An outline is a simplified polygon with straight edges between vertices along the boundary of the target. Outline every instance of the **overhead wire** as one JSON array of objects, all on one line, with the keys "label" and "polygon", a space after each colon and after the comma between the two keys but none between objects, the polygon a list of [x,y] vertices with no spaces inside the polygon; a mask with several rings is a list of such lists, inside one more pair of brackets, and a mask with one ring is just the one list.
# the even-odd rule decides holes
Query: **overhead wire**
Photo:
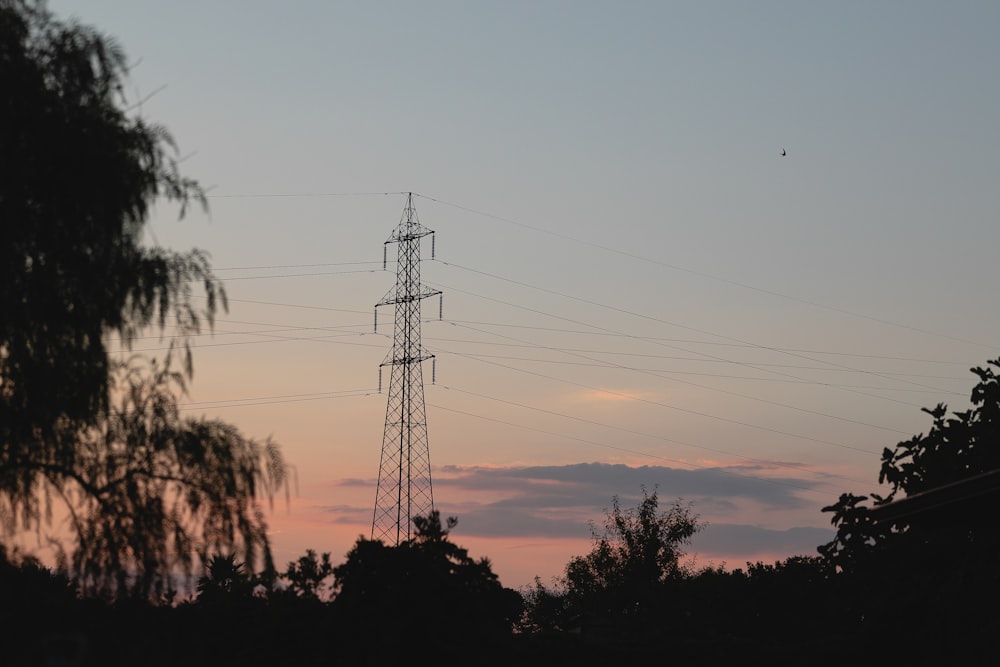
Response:
[{"label": "overhead wire", "polygon": [[[906,432],[877,425],[869,424],[858,420],[854,420],[816,411],[810,410],[772,401],[768,401],[765,399],[761,399],[757,397],[751,397],[735,392],[731,392],[711,387],[708,387],[694,383],[687,382],[688,384],[715,391],[720,391],[745,398],[762,401],[768,403],[791,409],[799,410],[831,418],[847,421],[874,428],[884,429],[902,434],[905,434]],[[604,360],[598,360],[588,357],[581,357],[605,366],[621,368],[627,370],[637,370],[640,372],[644,372],[651,373],[658,377],[664,377],[663,374],[642,369],[638,369],[622,366],[624,365],[610,363]],[[446,262],[441,263],[451,266],[456,266],[460,268],[473,271],[477,273],[481,273],[490,277],[510,282],[512,282],[537,289],[541,289],[542,291],[553,292],[548,290],[517,281],[513,281],[496,275],[478,271],[450,263]],[[290,337],[267,335],[271,338],[277,340],[302,340],[300,339],[311,340],[328,339],[331,337]],[[809,382],[815,384],[822,384],[820,385],[844,389],[846,387],[829,383],[817,383],[793,376],[788,375],[789,379],[800,382]],[[750,368],[754,368],[757,370],[763,370],[767,372],[775,372],[765,369],[757,368],[752,364],[746,364],[742,362],[736,362],[732,360],[715,358],[716,360],[728,363],[742,363]],[[702,356],[709,356],[699,352],[695,352],[681,348],[676,348],[689,354],[694,354]],[[842,367],[840,369],[853,372],[865,372],[857,369],[847,367],[843,367],[840,365],[833,365]],[[741,345],[752,347],[762,347],[743,341],[736,341]],[[738,423],[755,428],[768,428],[743,422]],[[608,307],[588,300],[582,300],[593,305]],[[617,335],[628,337],[631,337],[627,334],[624,334],[620,332],[611,332]],[[830,363],[826,362],[806,358],[810,361],[817,363]],[[574,323],[583,325],[588,327],[593,326],[588,324],[574,321]],[[713,415],[708,415],[705,413],[697,413],[702,415],[714,418],[719,418]],[[699,333],[705,333],[708,335],[717,335],[712,333],[698,330]],[[680,382],[686,382],[676,378],[667,378]],[[794,437],[801,437],[794,434],[784,433],[787,435],[791,435]],[[828,443],[837,446],[841,446],[840,443]],[[520,344],[527,344],[523,341],[517,340]],[[568,296],[563,294],[555,293],[560,296]],[[545,350],[545,346],[538,346],[533,344]],[[879,396],[872,396],[876,398],[886,398]],[[515,304],[510,304],[507,302],[503,302],[509,305],[517,305]],[[677,409],[677,406],[666,406],[671,407]],[[765,348],[766,349],[773,350],[773,348]],[[451,290],[456,288],[447,288]],[[675,323],[666,323],[670,325]],[[500,334],[491,334],[495,336]],[[219,344],[223,346],[228,344]],[[482,295],[474,295],[478,297]],[[284,306],[288,304],[280,304]],[[473,355],[465,355],[470,357]],[[868,450],[860,450],[864,452]],[[484,333],[481,330],[480,333]]]},{"label": "overhead wire", "polygon": [[[605,331],[614,331],[603,327],[589,324],[576,320],[555,315],[549,312],[523,306],[499,299],[478,294],[452,286],[435,283],[435,286],[456,292],[468,294],[483,299],[553,318],[587,326],[592,326],[597,329]],[[656,343],[661,346],[703,356],[710,359],[721,361],[765,372],[772,373],[793,379],[803,380],[794,375],[764,368],[757,364],[738,361],[694,351],[676,346],[663,343]],[[841,390],[865,396],[907,405],[914,406],[910,403],[859,391],[841,388]],[[939,389],[909,382],[917,386],[943,391]],[[626,336],[623,332],[613,332]],[[908,382],[904,380],[897,380],[903,382]]]},{"label": "overhead wire", "polygon": [[[838,351],[762,346],[758,344],[642,336],[607,330],[590,330],[568,329],[521,324],[462,320],[450,320],[456,323],[464,323],[503,328],[518,328],[551,332],[623,338],[650,343],[669,342],[689,343],[701,345],[762,349],[779,352],[830,355],[894,361],[968,366],[967,362],[947,360],[855,353]],[[880,376],[893,376],[962,381],[966,378],[888,371],[868,371],[846,367],[825,368],[805,366],[787,365],[765,362],[753,362],[758,366],[767,366],[813,370],[840,371],[869,373]],[[369,314],[365,311],[281,302],[228,298],[229,302],[362,314]],[[694,361],[737,363],[725,358],[688,359]],[[931,391],[938,392],[947,391],[936,387],[925,387]],[[287,276],[254,276],[255,279]],[[506,305],[518,308],[517,304],[500,301]],[[466,292],[474,297],[489,298],[470,292]],[[288,277],[320,274],[293,274]],[[821,360],[811,360],[817,363],[828,363]],[[193,294],[192,298],[205,298]],[[266,268],[262,267],[245,267],[250,268]],[[689,353],[702,355],[696,352]]]},{"label": "overhead wire", "polygon": [[[680,464],[688,468],[716,472],[723,475],[740,477],[758,482],[788,487],[811,493],[818,493],[831,496],[837,495],[811,487],[782,480],[740,473],[727,468],[703,465],[650,452],[635,450],[586,439],[564,433],[553,432],[517,423],[431,403],[431,407],[516,428],[528,430],[648,458]],[[340,398],[368,397],[380,393],[375,389],[357,389],[321,392],[236,399],[214,400],[180,403],[177,408],[182,411],[215,410],[231,408],[302,402]],[[859,483],[863,482],[848,477],[750,457],[734,455],[745,460],[766,466],[784,468],[813,474],[822,477],[840,479]],[[731,455],[732,453],[621,428],[550,412],[554,415],[589,422],[593,424],[688,446]],[[448,390],[471,394],[483,398],[514,404],[508,401],[450,387],[442,387]]]},{"label": "overhead wire", "polygon": [[606,395],[632,400],[642,403],[666,408],[711,419],[803,440],[856,451],[867,454],[877,454],[871,450],[785,431],[738,420],[728,418],[645,398],[570,380],[477,358],[463,353],[452,351],[443,352],[444,353],[472,359],[481,363],[499,367],[540,378],[554,381],[602,393]]},{"label": "overhead wire", "polygon": [[[709,345],[754,348],[790,354],[801,353],[914,362],[934,364],[966,365],[966,362],[862,353],[762,345],[733,338],[726,341],[713,341],[686,339],[661,338],[668,341]],[[311,267],[380,264],[372,261],[270,265],[252,265],[237,267],[216,268],[215,271],[246,270],[261,270],[283,268],[307,268]],[[558,296],[582,301],[605,308],[621,310],[615,307],[535,286],[435,258],[440,263],[534,289],[552,292]],[[369,271],[328,272],[226,277],[221,280],[240,280],[321,276],[357,273],[377,273],[381,271],[377,268]],[[559,332],[602,335],[627,336],[620,333],[571,330],[506,323],[488,323],[492,326],[528,328]],[[721,334],[702,330],[672,322],[656,319],[659,322],[713,336],[729,338]],[[273,302],[258,302],[241,300],[248,303],[305,308],[321,308],[316,306]],[[641,314],[622,310],[623,313],[638,317],[650,318]],[[647,336],[629,336],[643,340],[656,340]],[[907,375],[882,370],[885,375]],[[848,367],[852,372],[871,372],[852,368]],[[810,359],[818,363],[831,363],[820,360]],[[339,309],[324,308],[331,311]],[[471,322],[478,324],[487,324],[480,322]],[[939,376],[921,376],[935,378]]]},{"label": "overhead wire", "polygon": [[324,276],[372,273],[381,272],[381,268],[376,269],[359,270],[345,271],[321,272],[269,275],[257,276],[242,276],[226,277],[221,280],[225,281],[259,280],[262,279],[287,278],[294,278]]},{"label": "overhead wire", "polygon": [[371,191],[367,192],[311,192],[289,193],[237,193],[225,195],[211,195],[206,198],[213,199],[265,198],[314,198],[337,197],[401,195],[414,194],[403,191],[397,192],[388,192]]},{"label": "overhead wire", "polygon": [[178,404],[178,409],[184,411],[212,409],[213,410],[236,407],[256,406],[283,403],[303,402],[336,398],[367,396],[378,393],[376,389],[354,389],[325,392],[319,392],[247,398],[243,399],[224,399],[186,402]]},{"label": "overhead wire", "polygon": [[[552,294],[561,298],[575,300],[590,305],[596,306],[634,317],[721,338],[759,349],[791,356],[817,363],[822,363],[860,373],[865,373],[878,376],[878,374],[827,361],[819,360],[778,348],[758,344],[721,334],[680,324],[644,314],[632,312],[624,309],[556,291],[519,281],[437,259],[433,260],[443,264],[520,286]],[[704,354],[673,346],[669,346],[694,354]],[[911,383],[929,389],[938,388]],[[604,327],[594,327],[600,329]]]},{"label": "overhead wire", "polygon": [[[758,401],[777,406],[813,414],[864,426],[888,431],[907,436],[907,432],[887,427],[848,418],[790,405],[778,402],[711,387],[673,378],[668,378],[675,381],[714,391],[719,391],[746,399]],[[265,341],[248,341],[204,344],[198,347],[224,347],[238,345],[257,344],[267,342],[298,341],[333,342],[343,342],[335,339],[372,334],[344,334],[314,337],[298,336],[279,336],[266,332],[243,332],[238,331],[229,333],[237,335],[243,334],[263,336],[269,339]],[[662,373],[645,369],[638,369],[591,358],[580,355],[575,355],[606,367],[639,372],[653,375],[657,377],[664,377]],[[455,354],[469,358],[480,359],[483,355],[473,355],[457,353],[452,351],[448,351],[444,353]],[[788,435],[795,435],[743,422],[735,422],[755,428],[763,428]],[[143,348],[135,351],[142,352],[165,350],[170,348]],[[697,414],[727,421],[733,421],[705,413],[695,412]],[[375,347],[377,346],[360,343],[347,343],[367,347]],[[838,446],[854,449],[859,448],[846,446],[839,443],[828,443]],[[677,406],[662,404],[666,407],[683,410]],[[825,383],[810,383],[828,386],[838,386]],[[859,450],[868,453],[872,453],[867,450]],[[544,376],[555,380],[552,376]],[[799,379],[800,382],[809,382]],[[504,366],[510,369],[514,367]]]},{"label": "overhead wire", "polygon": [[[204,343],[196,345],[198,349],[266,344],[267,343],[304,341],[364,347],[382,347],[371,344],[344,341],[333,339],[369,336],[381,336],[381,334],[367,333],[345,334],[334,336],[301,337],[285,336],[273,336],[266,340],[221,342],[222,343]],[[165,347],[141,348],[130,351],[135,353],[161,351],[170,351],[172,347]],[[254,334],[262,337],[267,334]]]},{"label": "overhead wire", "polygon": [[392,196],[409,195],[469,213],[583,245],[631,259],[694,275],[745,289],[829,311],[923,334],[992,349],[996,346],[979,341],[976,341],[837,307],[773,290],[726,278],[706,272],[693,269],[563,233],[524,223],[508,217],[498,215],[418,192],[392,191],[321,192],[263,193],[242,193],[207,195],[207,199],[272,198],[313,198],[367,196]]},{"label": "overhead wire", "polygon": [[644,432],[604,423],[589,419],[495,397],[477,392],[441,384],[436,384],[437,387],[496,402],[567,419],[590,425],[602,427],[634,435],[638,435],[659,441],[672,443],[724,455],[731,456],[762,465],[782,468],[804,472],[824,477],[834,478],[859,483],[866,483],[861,480],[826,472],[816,471],[806,467],[756,458],[728,451],[691,443],[673,438]]},{"label": "overhead wire", "polygon": [[724,283],[738,287],[822,309],[894,327],[905,329],[922,334],[951,340],[994,350],[996,346],[955,336],[933,331],[824,304],[818,302],[728,279],[712,274],[684,267],[609,246],[589,241],[570,235],[529,225],[512,219],[467,207],[441,199],[414,192],[415,196],[463,211],[527,229],[632,259]]},{"label": "overhead wire", "polygon": [[816,301],[726,278],[710,273],[693,269],[563,233],[540,227],[422,193],[402,191],[393,192],[373,191],[352,192],[247,193],[207,195],[209,199],[270,198],[312,198],[366,196],[392,196],[409,195],[469,213],[607,252],[631,259],[723,283],[805,305],[889,326],[908,330],[925,335],[933,336],[995,350],[995,345],[951,335],[822,303]]},{"label": "overhead wire", "polygon": [[[559,333],[568,333],[599,336],[626,337],[646,341],[660,341],[720,346],[757,348],[757,345],[731,342],[727,341],[710,341],[691,339],[666,338],[647,336],[634,336],[610,332],[587,330],[575,330],[502,322],[489,322],[462,320],[451,320],[458,323],[472,324],[502,328],[517,328],[537,330]],[[795,352],[815,354],[822,354],[897,361],[916,362],[934,364],[967,365],[962,361],[936,360],[908,357],[903,357],[822,350],[777,347],[772,345],[771,349],[789,352]]]},{"label": "overhead wire", "polygon": [[[661,265],[671,269],[680,270],[729,283],[757,291],[796,301],[813,306],[824,308],[837,312],[896,326],[931,335],[940,336],[967,343],[981,345],[981,343],[977,343],[933,332],[926,331],[921,329],[859,314],[835,308],[831,308],[814,302],[767,290],[765,290],[741,283],[731,281],[707,274],[702,273],[685,269],[662,262],[627,253],[616,249],[595,244],[572,237],[525,225],[512,220],[502,218],[456,205],[446,201],[413,193],[418,196],[449,206],[453,206],[471,212],[501,220],[537,231],[551,234],[608,251]],[[786,348],[772,347],[754,344],[734,338],[730,338],[730,343],[722,343],[714,341],[691,341],[700,344],[714,344],[719,345],[726,344],[736,346],[742,346],[766,350],[780,353],[791,354],[818,364],[825,364],[834,366],[834,368],[815,370],[837,370],[841,372],[865,373],[879,377],[882,379],[894,382],[906,382],[903,380],[898,380],[897,376],[905,376],[909,374],[891,373],[886,372],[882,374],[833,363],[828,361],[811,358],[796,354],[797,350]],[[623,313],[638,317],[647,317],[640,314],[634,313],[588,300],[575,297],[532,285],[490,274],[447,262],[441,262],[451,266],[489,276],[493,278],[548,292],[563,298],[575,299],[588,304],[611,309],[618,310]],[[699,359],[699,361],[714,361],[720,363],[724,363],[741,365],[765,373],[777,373],[766,366],[779,366],[775,364],[751,364],[723,358],[716,358],[697,351],[685,350],[682,348],[675,348],[687,353],[709,358],[707,359]],[[342,272],[306,273],[283,275],[253,276],[247,276],[231,278],[227,278],[227,280],[282,278],[291,277],[303,277],[325,275],[335,275],[343,273],[374,273],[375,269],[371,271],[348,271]],[[318,310],[339,311],[344,309],[327,308],[314,306],[258,301],[234,299],[234,302],[254,303],[264,305],[317,309]],[[231,197],[240,196],[347,196],[371,194],[407,194],[405,193],[389,193],[312,193],[280,195],[231,195]],[[762,428],[776,433],[780,433],[794,437],[803,437],[777,430],[741,422],[695,412],[695,414],[723,420],[754,428]],[[307,266],[332,266],[338,264],[316,264],[314,265],[275,265],[271,267],[236,267],[226,270],[245,270],[255,268],[301,268]],[[842,389],[849,389],[846,386],[829,383],[818,383],[791,375],[784,374],[786,377],[785,381],[801,382],[805,382]],[[874,358],[890,358],[883,355],[871,355],[814,351],[804,351],[810,354],[824,354]],[[665,324],[686,328],[706,335],[726,337],[721,335],[670,322],[654,318],[650,318]],[[595,363],[602,365],[621,368],[624,370],[637,370],[643,373],[643,369],[638,369],[612,364],[603,360],[590,359]],[[322,337],[318,338],[310,337],[285,337],[271,336],[277,340],[318,340],[330,337]],[[909,383],[914,386],[923,388],[924,390],[938,392],[945,391],[938,388],[916,383]],[[626,338],[633,338],[639,340],[648,340],[644,337],[636,337],[620,332],[606,332],[611,335],[622,336]],[[533,345],[542,349],[547,349],[554,351],[567,352],[556,348],[549,348],[535,344],[529,344],[523,343],[527,346]],[[828,417],[837,418],[838,417],[812,411],[806,410],[804,411],[813,413]],[[861,422],[854,422],[867,426],[878,428],[886,428]],[[869,395],[862,392],[856,392],[870,397],[884,399],[885,397]],[[790,406],[782,404],[776,404],[789,408],[798,410],[802,409],[794,406]],[[451,354],[458,354],[472,358],[476,357],[473,355],[464,355],[454,352],[447,352]],[[498,364],[516,371],[525,372],[521,369],[518,369]],[[477,295],[471,292],[465,292],[481,298],[488,298],[481,295]],[[589,327],[593,325],[579,322],[574,323]],[[852,447],[848,448],[869,453],[868,450],[864,450]],[[959,363],[957,362],[943,362],[927,361],[930,363]],[[661,377],[658,373],[646,369],[646,371]],[[825,443],[837,446],[843,446],[836,443],[830,442]],[[602,388],[597,390],[613,394],[616,392],[608,392]],[[810,440],[814,440],[818,442],[826,442],[812,438],[805,438]],[[484,332],[480,331],[480,333],[489,333],[489,335],[498,335],[491,332]],[[904,432],[893,429],[885,429],[902,433]],[[540,375],[543,377],[548,377],[551,379],[559,379],[548,376]],[[684,382],[675,378],[666,378],[682,382]],[[612,351],[605,354],[617,354]],[[516,307],[516,305],[500,301]],[[361,312],[359,311],[343,311],[346,312]],[[675,406],[665,406],[677,409]],[[217,194],[215,197],[224,197]],[[709,387],[703,387],[707,389],[713,389]],[[917,361],[926,361],[928,360],[914,360]],[[746,399],[751,397],[742,396]],[[455,288],[449,288],[448,289],[455,290]],[[847,419],[847,421],[855,421],[853,420]],[[912,373],[908,376],[913,377]],[[901,388],[896,390],[903,391]],[[762,366],[760,369],[756,366]],[[588,387],[594,389],[594,387]]]},{"label": "overhead wire", "polygon": [[[728,360],[700,359],[691,357],[585,348],[586,349],[545,346],[543,348],[563,352],[573,352],[663,360],[690,361],[701,363],[732,363]],[[811,380],[781,377],[752,377],[688,371],[664,370],[665,373],[739,379],[769,382],[784,382],[802,384],[819,384]],[[492,341],[488,343],[480,340],[433,337],[437,341],[501,347],[530,348],[540,347],[538,343],[504,343]],[[848,369],[831,369],[819,367],[755,362],[755,365],[842,373],[853,372]],[[897,391],[927,393],[942,393],[937,389],[909,389],[894,387],[873,387],[857,386],[856,388],[879,389],[887,391]],[[921,374],[898,373],[881,371],[886,375],[964,381],[964,379],[944,376],[929,376]],[[572,362],[558,362],[550,360],[537,359],[537,361],[551,363],[574,363]],[[447,322],[458,325],[463,322],[449,319]],[[435,322],[438,320],[425,320],[425,322]]]},{"label": "overhead wire", "polygon": [[581,354],[563,352],[589,361],[605,363],[607,368],[616,368],[667,379],[699,388],[722,393],[785,408],[869,427],[894,432],[899,434],[908,435],[907,432],[887,427],[872,424],[844,417],[821,412],[766,399],[717,388],[671,377],[665,377],[665,374],[647,370],[634,368],[600,360]]}]

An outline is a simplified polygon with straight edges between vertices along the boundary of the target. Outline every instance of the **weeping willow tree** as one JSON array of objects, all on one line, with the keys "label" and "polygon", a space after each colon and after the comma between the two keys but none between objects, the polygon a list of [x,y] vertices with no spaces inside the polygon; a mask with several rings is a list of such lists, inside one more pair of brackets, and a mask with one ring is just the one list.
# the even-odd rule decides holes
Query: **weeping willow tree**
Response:
[{"label": "weeping willow tree", "polygon": [[[176,148],[168,131],[134,114],[123,94],[128,75],[125,54],[115,41],[90,27],[57,19],[40,0],[0,0],[0,76],[5,90],[0,99],[0,534],[5,540],[29,530],[44,540],[51,535],[64,563],[84,590],[119,595],[129,592],[155,593],[168,585],[170,574],[197,569],[212,552],[238,552],[251,568],[271,566],[264,509],[287,484],[287,467],[276,444],[246,438],[234,427],[221,421],[182,418],[177,403],[193,373],[189,341],[226,308],[225,292],[203,251],[176,252],[141,243],[152,204],[161,199],[178,203],[182,218],[190,203],[207,205],[201,186],[178,173]],[[170,336],[169,350],[162,360],[135,357],[125,363],[112,354],[112,338],[128,349],[139,334],[152,328]]]}]

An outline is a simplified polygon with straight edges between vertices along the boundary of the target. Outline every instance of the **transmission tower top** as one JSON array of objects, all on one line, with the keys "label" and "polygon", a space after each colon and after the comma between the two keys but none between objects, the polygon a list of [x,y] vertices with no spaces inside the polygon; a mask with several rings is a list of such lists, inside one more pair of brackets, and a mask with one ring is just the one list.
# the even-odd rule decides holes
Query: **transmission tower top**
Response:
[{"label": "transmission tower top", "polygon": [[415,206],[413,204],[413,193],[407,193],[407,200],[399,223],[385,243],[387,245],[394,242],[404,241],[413,238],[419,238],[435,232],[421,225],[419,221]]}]

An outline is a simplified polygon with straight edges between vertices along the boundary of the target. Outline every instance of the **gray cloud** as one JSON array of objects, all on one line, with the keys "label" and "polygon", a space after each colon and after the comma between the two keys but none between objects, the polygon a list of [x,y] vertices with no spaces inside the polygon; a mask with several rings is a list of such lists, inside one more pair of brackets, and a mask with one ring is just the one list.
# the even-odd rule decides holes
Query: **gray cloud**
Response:
[{"label": "gray cloud", "polygon": [[[835,532],[832,528],[797,527],[785,530],[774,530],[749,525],[729,524],[709,525],[696,534],[687,552],[698,555],[699,561],[729,558],[735,553],[741,553],[746,560],[768,559],[777,554],[816,556],[818,546],[833,539]],[[727,567],[742,567],[744,563],[728,563]]]},{"label": "gray cloud", "polygon": [[460,520],[454,532],[457,538],[463,535],[490,537],[556,538],[587,539],[591,534],[588,519],[581,513],[566,515],[543,508],[537,511],[520,508],[504,508],[492,504],[483,506],[461,505],[456,507],[454,512],[449,511],[442,513],[455,516]]},{"label": "gray cloud", "polygon": [[332,486],[345,487],[365,487],[377,485],[377,480],[356,478],[343,478],[332,482],[331,483]]},{"label": "gray cloud", "polygon": [[[659,466],[632,467],[619,464],[584,463],[560,466],[482,467],[449,466],[439,470],[434,478],[436,505],[443,515],[460,519],[453,535],[460,540],[462,536],[575,539],[588,540],[592,534],[591,523],[601,524],[615,494],[623,507],[635,507],[641,499],[642,488],[657,492],[662,507],[676,500],[691,503],[696,514],[727,515],[746,508],[749,501],[770,510],[794,510],[810,505],[798,495],[814,486],[810,481],[784,478],[771,481],[756,479],[725,469],[682,470]],[[698,533],[690,551],[710,560],[737,554],[768,556],[777,553],[814,555],[816,546],[831,539],[833,531],[815,528],[769,529],[747,525],[710,523]],[[370,521],[371,508],[340,506],[327,508],[336,523],[362,523]],[[358,480],[343,480],[350,485]]]},{"label": "gray cloud", "polygon": [[373,516],[373,512],[372,508],[364,508],[347,505],[324,506],[323,511],[332,515],[331,522],[341,524],[360,524],[371,523]]},{"label": "gray cloud", "polygon": [[607,503],[616,494],[625,502],[638,500],[643,487],[650,492],[656,490],[661,500],[677,498],[708,498],[717,503],[734,499],[753,500],[769,508],[796,509],[808,505],[798,494],[816,487],[810,480],[794,478],[771,479],[749,475],[744,469],[724,468],[687,470],[656,466],[631,467],[621,464],[581,463],[573,465],[493,468],[449,466],[441,469],[435,484],[438,488],[453,488],[465,490],[493,490],[519,493],[514,503],[530,500],[536,504],[543,497],[555,505]]}]

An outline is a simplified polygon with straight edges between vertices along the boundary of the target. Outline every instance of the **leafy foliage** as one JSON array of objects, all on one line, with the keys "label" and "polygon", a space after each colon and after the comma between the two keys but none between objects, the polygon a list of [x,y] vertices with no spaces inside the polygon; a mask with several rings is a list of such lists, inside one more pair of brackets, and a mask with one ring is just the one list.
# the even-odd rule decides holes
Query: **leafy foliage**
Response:
[{"label": "leafy foliage", "polygon": [[296,561],[290,562],[285,572],[280,575],[288,584],[288,591],[301,599],[313,601],[327,601],[331,593],[334,568],[329,553],[324,553],[320,557],[314,549],[307,549],[304,555]]},{"label": "leafy foliage", "polygon": [[529,610],[528,626],[543,628],[563,627],[581,614],[605,616],[645,616],[662,603],[666,583],[682,579],[687,574],[681,562],[682,548],[700,528],[697,517],[691,513],[690,506],[675,502],[666,511],[660,511],[657,493],[642,489],[642,501],[635,509],[623,509],[617,496],[613,498],[612,509],[607,513],[602,533],[592,528],[594,543],[590,554],[571,559],[556,589],[550,590],[536,579],[534,588],[526,592]]},{"label": "leafy foliage", "polygon": [[[108,374],[107,334],[115,334],[128,344],[144,327],[174,325],[181,335],[197,333],[203,320],[211,321],[217,306],[225,303],[224,291],[212,275],[204,252],[180,254],[140,245],[151,203],[160,196],[182,203],[205,200],[198,183],[179,175],[171,150],[174,143],[165,129],[128,114],[122,92],[127,72],[124,53],[113,40],[88,27],[58,22],[41,3],[6,0],[0,7],[0,66],[4,75],[5,94],[0,107],[0,214],[4,224],[4,242],[0,247],[0,352],[4,423],[19,425],[18,435],[51,428],[59,419],[90,420],[107,404]],[[207,305],[199,309],[192,304],[192,283],[204,286]]]},{"label": "leafy foliage", "polygon": [[[4,242],[0,243],[0,499],[0,528],[4,533],[47,530],[59,504],[67,512],[73,550],[63,560],[86,590],[117,594],[130,590],[152,593],[164,589],[171,569],[188,572],[209,554],[238,548],[250,566],[269,563],[269,549],[260,502],[286,484],[286,466],[275,443],[250,441],[224,422],[180,418],[176,401],[193,373],[188,339],[226,305],[225,292],[212,273],[204,252],[177,253],[140,244],[152,202],[160,197],[180,203],[182,216],[189,202],[206,202],[198,183],[178,174],[173,141],[165,129],[131,114],[122,93],[127,74],[124,53],[113,40],[88,27],[55,19],[42,1],[0,0],[0,66],[5,92],[0,102],[0,217]],[[174,333],[164,361],[116,361],[108,352],[115,337],[127,348],[147,326]],[[205,301],[195,306],[195,288],[201,288]],[[172,371],[179,360],[185,372]]]},{"label": "leafy foliage", "polygon": [[515,591],[502,587],[487,558],[473,559],[466,550],[452,543],[447,537],[458,521],[450,517],[444,525],[437,510],[426,517],[414,517],[415,536],[396,546],[388,546],[379,540],[369,540],[361,537],[347,555],[347,561],[334,568],[335,594],[333,607],[365,636],[378,633],[378,640],[399,648],[408,641],[417,641],[438,627],[447,629],[458,642],[508,635],[521,611],[521,599]]},{"label": "leafy foliage", "polygon": [[1000,469],[1000,448],[997,444],[997,436],[1000,431],[1000,378],[991,367],[1000,368],[1000,359],[989,361],[986,368],[977,367],[970,370],[980,379],[970,395],[971,409],[955,413],[950,419],[947,415],[947,405],[939,404],[933,409],[923,409],[934,418],[932,427],[926,436],[919,435],[899,444],[894,451],[884,449],[879,477],[879,483],[889,483],[892,492],[884,499],[875,498],[880,502],[891,502],[899,492],[910,495],[937,488],[975,475]]},{"label": "leafy foliage", "polygon": [[43,467],[44,480],[68,503],[76,545],[69,563],[86,591],[121,591],[132,588],[160,592],[169,584],[169,575],[178,571],[189,574],[213,554],[238,547],[249,568],[273,569],[267,544],[266,525],[256,498],[273,495],[285,481],[287,471],[274,442],[247,440],[231,425],[215,420],[181,418],[170,383],[181,379],[156,365],[133,363],[118,376],[120,399],[114,410],[96,425],[64,435],[76,443],[77,456],[72,467],[54,460]]},{"label": "leafy foliage", "polygon": [[618,601],[611,604],[622,611],[639,602],[651,588],[681,573],[681,547],[690,540],[698,528],[697,518],[692,515],[689,507],[676,502],[661,513],[656,491],[649,495],[643,488],[643,498],[638,507],[632,510],[622,510],[618,497],[614,497],[611,511],[606,516],[603,533],[594,532],[594,547],[588,555],[572,559],[566,569],[565,582],[571,597],[610,596]]},{"label": "leafy foliage", "polygon": [[[891,520],[877,521],[873,510],[899,500],[930,492],[975,476],[1000,470],[1000,378],[990,366],[1000,368],[1000,359],[971,370],[980,378],[970,397],[973,408],[947,416],[947,405],[939,404],[933,409],[923,409],[934,419],[929,432],[899,443],[894,450],[883,449],[879,483],[888,483],[890,490],[887,495],[871,494],[867,497],[844,493],[837,503],[823,509],[833,514],[832,523],[839,528],[836,539],[819,549],[840,570],[855,571],[861,561],[874,554],[907,542],[915,546],[932,542],[946,543],[951,551],[960,551],[972,542],[995,538],[994,531],[981,530],[990,523],[986,510],[991,499],[988,495],[983,502],[963,503],[959,512],[949,503],[931,501],[919,512],[903,514]],[[870,499],[874,502],[871,506],[864,504]]]},{"label": "leafy foliage", "polygon": [[980,380],[971,392],[972,408],[949,416],[944,403],[926,411],[933,419],[930,430],[883,451],[879,482],[889,485],[889,494],[843,494],[837,503],[825,508],[838,530],[835,539],[818,548],[829,566],[839,573],[855,616],[874,632],[889,635],[900,632],[920,633],[926,650],[959,651],[974,645],[996,623],[996,614],[975,612],[989,607],[1000,590],[1000,580],[994,562],[1000,539],[994,523],[1000,506],[1000,378],[994,369],[1000,366],[1000,358],[972,370]]},{"label": "leafy foliage", "polygon": [[197,591],[199,602],[207,604],[217,604],[221,602],[233,602],[244,601],[253,594],[253,582],[244,562],[238,561],[235,554],[231,553],[226,555],[216,554],[209,559],[205,574],[198,578]]}]

